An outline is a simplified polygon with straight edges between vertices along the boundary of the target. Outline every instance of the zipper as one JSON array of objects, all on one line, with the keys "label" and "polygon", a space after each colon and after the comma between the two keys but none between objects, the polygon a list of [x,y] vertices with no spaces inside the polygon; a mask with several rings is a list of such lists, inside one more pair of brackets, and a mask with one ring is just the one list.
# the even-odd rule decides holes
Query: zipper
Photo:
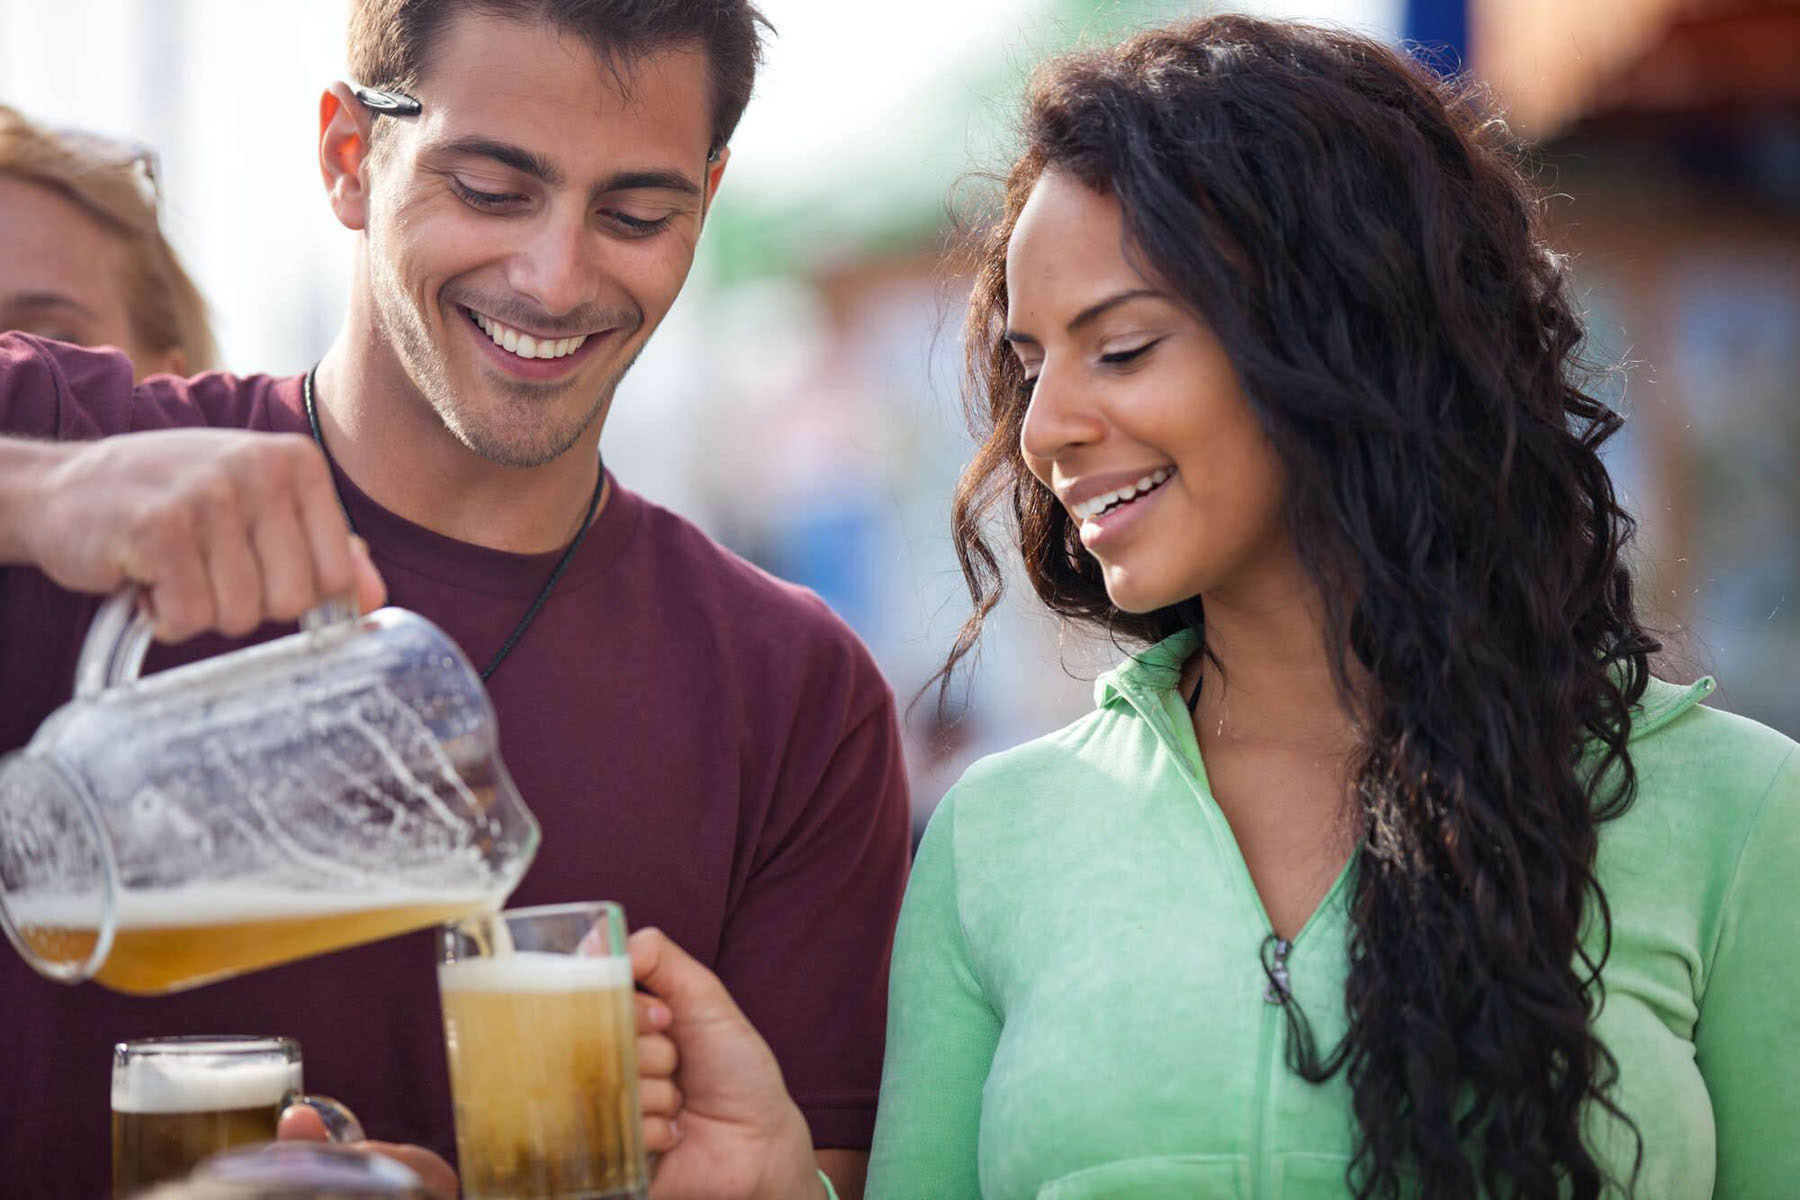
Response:
[{"label": "zipper", "polygon": [[1272,1195],[1267,1146],[1270,1135],[1270,1109],[1273,1103],[1274,1073],[1280,1057],[1280,1043],[1284,1026],[1281,1020],[1280,998],[1274,992],[1276,979],[1284,989],[1287,985],[1285,958],[1289,942],[1277,943],[1282,949],[1276,964],[1268,973],[1275,978],[1266,980],[1264,995],[1265,1004],[1260,1021],[1259,1043],[1256,1091],[1253,1097],[1253,1113],[1250,1146],[1250,1182],[1252,1199]]},{"label": "zipper", "polygon": [[[1276,1083],[1275,1074],[1286,1024],[1283,1003],[1292,999],[1288,960],[1295,946],[1326,913],[1349,876],[1354,863],[1347,863],[1338,878],[1292,940],[1277,937],[1242,858],[1241,848],[1235,851],[1241,874],[1239,886],[1247,891],[1265,939],[1259,944],[1256,970],[1263,980],[1264,1007],[1259,1039],[1257,1087],[1250,1143],[1251,1199],[1273,1195],[1274,1179],[1273,1164],[1265,1150],[1269,1135],[1270,1112],[1275,1103]],[[1159,697],[1142,697],[1135,688],[1120,688],[1121,693],[1176,761],[1177,769],[1202,805],[1214,808],[1208,820],[1224,823],[1224,817],[1185,750]],[[1273,953],[1263,959],[1265,945]]]}]

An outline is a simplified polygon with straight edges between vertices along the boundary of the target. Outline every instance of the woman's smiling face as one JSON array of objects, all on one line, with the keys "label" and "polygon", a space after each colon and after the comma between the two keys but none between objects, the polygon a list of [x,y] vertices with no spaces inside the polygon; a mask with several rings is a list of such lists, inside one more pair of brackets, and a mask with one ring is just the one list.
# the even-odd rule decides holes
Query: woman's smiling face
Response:
[{"label": "woman's smiling face", "polygon": [[1161,283],[1142,274],[1127,257],[1123,214],[1117,199],[1053,170],[1041,177],[1020,215],[1007,251],[1008,339],[1033,386],[1021,432],[1021,451],[1031,472],[1053,491],[1079,528],[1082,544],[1099,561],[1111,602],[1127,612],[1152,612],[1202,593],[1239,587],[1277,560],[1292,563],[1283,513],[1284,473],[1279,458],[1252,412],[1230,359],[1209,328]]}]

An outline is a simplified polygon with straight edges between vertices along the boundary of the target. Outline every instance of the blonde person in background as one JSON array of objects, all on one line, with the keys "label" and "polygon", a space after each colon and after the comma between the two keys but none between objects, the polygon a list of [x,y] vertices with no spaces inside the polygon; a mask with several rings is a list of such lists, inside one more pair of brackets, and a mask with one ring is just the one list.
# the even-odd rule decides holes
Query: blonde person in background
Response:
[{"label": "blonde person in background", "polygon": [[194,374],[214,367],[216,354],[203,298],[160,229],[154,155],[147,149],[81,132],[51,130],[0,104],[0,331],[16,330],[85,346],[116,346],[130,356],[138,379],[156,373]]}]

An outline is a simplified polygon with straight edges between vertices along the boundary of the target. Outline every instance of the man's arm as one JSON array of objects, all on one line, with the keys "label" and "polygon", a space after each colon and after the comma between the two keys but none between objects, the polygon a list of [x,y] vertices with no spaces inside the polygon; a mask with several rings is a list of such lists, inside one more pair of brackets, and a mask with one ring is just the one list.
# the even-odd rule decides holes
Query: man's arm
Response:
[{"label": "man's arm", "polygon": [[31,564],[34,558],[28,544],[29,525],[40,506],[47,480],[69,455],[71,448],[57,443],[0,436],[0,565]]},{"label": "man's arm", "polygon": [[860,1197],[879,1084],[886,1018],[887,958],[908,864],[910,837],[907,785],[892,695],[866,651],[833,617],[833,636],[795,649],[812,657],[816,682],[793,719],[798,738],[783,749],[778,793],[765,820],[753,873],[734,901],[715,962],[718,974],[774,1050],[792,1094],[810,1126],[819,1164],[844,1200]]},{"label": "man's arm", "polygon": [[175,642],[205,631],[245,636],[265,620],[292,621],[323,600],[354,591],[365,607],[379,604],[384,591],[372,563],[349,535],[323,454],[308,438],[236,429],[176,428],[134,433],[135,417],[158,408],[174,393],[133,386],[129,362],[120,354],[63,347],[20,335],[0,334],[0,566],[34,566],[68,591],[105,594],[131,583],[142,587],[160,639]]},{"label": "man's arm", "polygon": [[385,591],[364,547],[352,542],[323,458],[310,442],[297,436],[210,429],[180,429],[113,436],[86,443],[38,444],[6,439],[0,450],[0,563],[36,566],[64,589],[105,594],[132,582],[144,588],[159,639],[176,642],[208,630],[244,637],[265,621],[293,621],[321,601],[355,591],[365,610],[379,606]]}]

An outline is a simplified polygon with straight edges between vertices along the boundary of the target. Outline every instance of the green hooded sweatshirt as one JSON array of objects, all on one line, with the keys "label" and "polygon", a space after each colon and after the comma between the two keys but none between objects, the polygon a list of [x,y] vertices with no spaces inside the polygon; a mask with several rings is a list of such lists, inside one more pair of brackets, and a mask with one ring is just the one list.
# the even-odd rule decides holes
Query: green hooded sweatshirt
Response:
[{"label": "green hooded sweatshirt", "polygon": [[[1059,732],[976,763],[942,802],[919,849],[895,940],[886,1062],[868,1191],[871,1200],[976,1198],[991,1200],[1320,1200],[1344,1196],[1356,1125],[1343,1072],[1321,1086],[1305,1082],[1285,1066],[1286,1025],[1259,958],[1271,927],[1227,821],[1212,797],[1177,680],[1198,641],[1186,633],[1157,645],[1098,681],[1096,711]],[[1619,1063],[1616,1099],[1644,1139],[1636,1196],[1646,1200],[1759,1200],[1800,1196],[1800,759],[1794,742],[1763,725],[1701,706],[1711,679],[1683,688],[1652,680],[1631,726],[1639,793],[1627,814],[1601,826],[1597,874],[1611,908],[1613,939],[1595,1031]],[[1354,859],[1294,941],[1285,961],[1292,991],[1327,1054],[1345,1033],[1349,875]],[[1629,1177],[1635,1142],[1597,1109],[1589,1118],[1589,1141],[1614,1179]]]}]

